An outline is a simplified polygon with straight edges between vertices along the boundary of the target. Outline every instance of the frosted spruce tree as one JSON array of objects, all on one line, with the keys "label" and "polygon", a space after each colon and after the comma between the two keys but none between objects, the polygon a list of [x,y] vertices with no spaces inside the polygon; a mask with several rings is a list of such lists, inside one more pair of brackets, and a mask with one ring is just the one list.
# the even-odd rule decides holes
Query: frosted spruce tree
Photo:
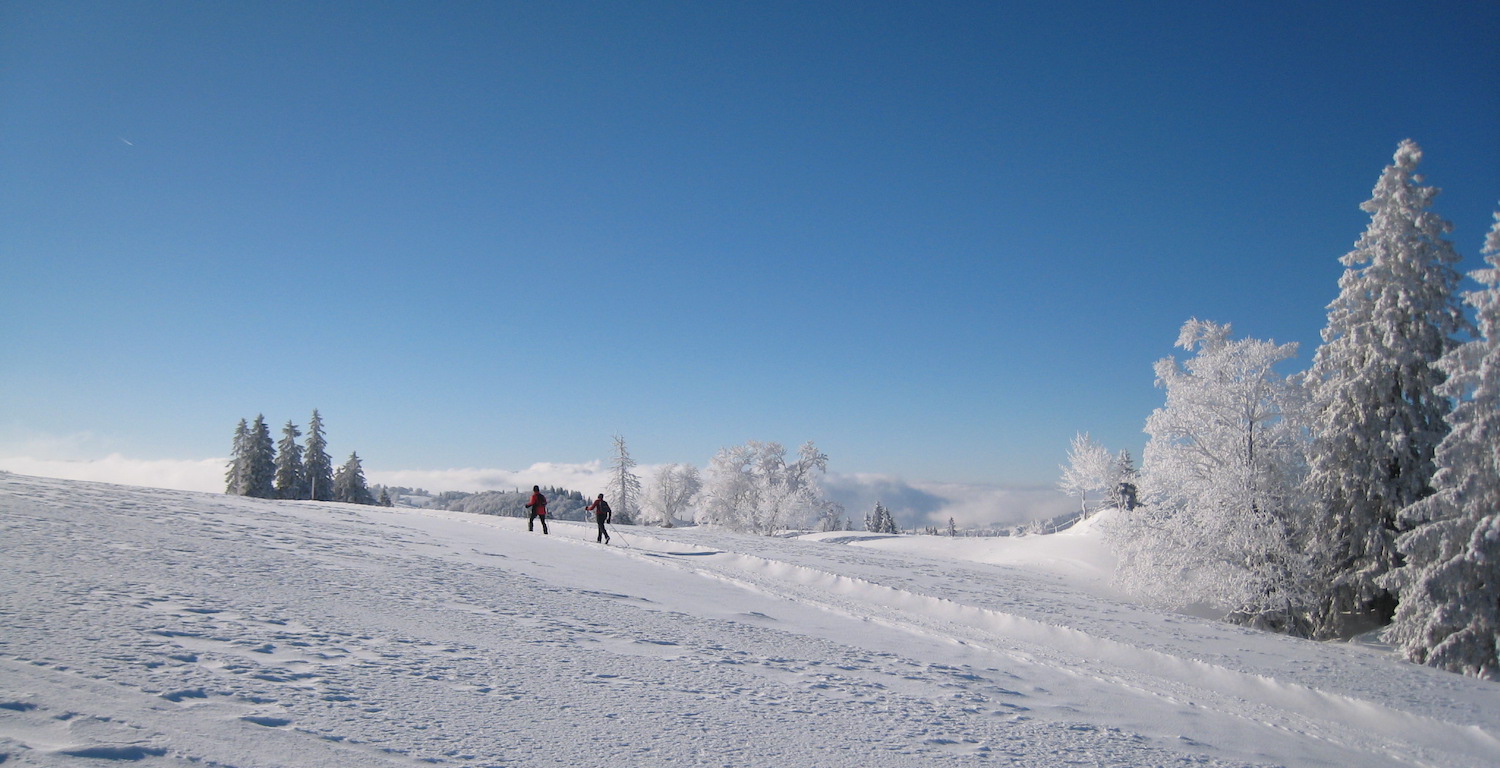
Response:
[{"label": "frosted spruce tree", "polygon": [[328,501],[334,499],[332,460],[328,453],[323,428],[323,423],[319,412],[314,409],[308,429],[304,459],[304,465],[308,486],[308,493],[305,498],[320,501]]},{"label": "frosted spruce tree", "polygon": [[302,448],[297,441],[301,434],[300,430],[289,420],[283,428],[283,435],[277,446],[275,485],[276,499],[306,499],[308,495],[306,474],[302,459]]},{"label": "frosted spruce tree", "polygon": [[260,498],[274,498],[276,469],[275,446],[263,415],[258,415],[247,435],[249,449],[245,495]]},{"label": "frosted spruce tree", "polygon": [[366,483],[360,460],[356,453],[352,453],[347,462],[338,469],[333,480],[333,501],[356,504],[373,505],[374,499]]},{"label": "frosted spruce tree", "polygon": [[1458,254],[1445,238],[1452,226],[1428,209],[1438,190],[1422,184],[1416,170],[1422,151],[1410,140],[1403,142],[1362,208],[1372,216],[1367,229],[1341,261],[1346,267],[1307,381],[1312,400],[1308,487],[1314,502],[1312,529],[1308,542],[1321,592],[1312,617],[1317,638],[1348,637],[1389,621],[1397,598],[1381,585],[1381,578],[1400,562],[1394,545],[1399,511],[1432,493],[1435,448],[1449,430],[1444,418],[1452,405],[1437,391],[1446,378],[1435,362],[1456,346],[1455,335],[1468,327],[1456,298]]},{"label": "frosted spruce tree", "polygon": [[226,494],[235,495],[246,495],[249,487],[249,458],[251,451],[251,445],[249,439],[249,427],[247,421],[242,418],[237,425],[233,438],[231,455],[226,474]]},{"label": "frosted spruce tree", "polygon": [[1139,478],[1144,505],[1114,519],[1106,532],[1119,558],[1117,577],[1123,587],[1155,603],[1175,607],[1197,604],[1213,606],[1231,620],[1273,630],[1305,634],[1300,619],[1306,607],[1305,562],[1295,545],[1295,516],[1301,510],[1300,495],[1305,445],[1294,418],[1300,401],[1298,389],[1274,370],[1276,365],[1294,356],[1297,346],[1252,339],[1230,340],[1231,326],[1193,320],[1184,325],[1176,345],[1197,354],[1180,364],[1171,356],[1156,363],[1157,384],[1166,390],[1166,404],[1149,416],[1145,431],[1150,435]]},{"label": "frosted spruce tree", "polygon": [[1479,336],[1445,355],[1438,363],[1448,379],[1437,391],[1458,403],[1447,419],[1452,429],[1436,449],[1435,493],[1403,510],[1400,522],[1413,527],[1396,540],[1397,549],[1406,557],[1406,565],[1390,573],[1383,583],[1400,594],[1400,605],[1384,637],[1412,661],[1487,679],[1500,679],[1500,525],[1500,216],[1498,212],[1484,250],[1490,267],[1470,273],[1485,288],[1465,296],[1476,313]]},{"label": "frosted spruce tree", "polygon": [[641,503],[643,497],[640,479],[632,471],[637,464],[630,455],[624,438],[618,434],[612,438],[616,453],[611,461],[609,482],[606,488],[606,493],[609,498],[614,520],[622,524],[632,524],[639,519]]},{"label": "frosted spruce tree", "polygon": [[1128,512],[1136,508],[1138,504],[1138,490],[1139,474],[1132,456],[1128,450],[1122,450],[1117,457],[1117,473],[1118,480],[1113,493],[1113,501],[1115,508]]},{"label": "frosted spruce tree", "polygon": [[895,534],[900,532],[892,514],[881,502],[877,501],[872,511],[866,515],[865,522],[866,530],[870,532]]}]

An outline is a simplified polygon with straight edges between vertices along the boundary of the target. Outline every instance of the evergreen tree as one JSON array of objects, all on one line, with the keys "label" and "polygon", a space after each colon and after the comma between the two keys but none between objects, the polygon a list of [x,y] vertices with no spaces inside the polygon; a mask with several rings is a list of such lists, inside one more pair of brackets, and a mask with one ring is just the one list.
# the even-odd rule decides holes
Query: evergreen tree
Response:
[{"label": "evergreen tree", "polygon": [[246,420],[242,418],[237,425],[233,439],[231,456],[226,473],[226,494],[235,495],[246,495],[250,484],[249,479],[250,474],[249,459],[252,451],[249,436],[249,428]]},{"label": "evergreen tree", "polygon": [[613,438],[616,453],[611,462],[610,479],[605,492],[612,500],[610,504],[614,521],[623,524],[632,524],[639,517],[642,492],[640,479],[631,470],[637,465],[630,455],[623,437],[616,434]]},{"label": "evergreen tree", "polygon": [[378,505],[384,507],[393,507],[394,504],[387,488],[382,487],[378,499]]},{"label": "evergreen tree", "polygon": [[356,453],[352,453],[347,462],[338,469],[333,481],[333,500],[338,502],[367,505],[374,505],[374,500],[367,486],[360,460]]},{"label": "evergreen tree", "polygon": [[1317,504],[1309,548],[1316,556],[1316,569],[1322,592],[1314,617],[1316,637],[1348,637],[1390,620],[1396,597],[1380,585],[1381,577],[1397,566],[1401,558],[1394,544],[1399,511],[1432,493],[1435,449],[1449,430],[1445,418],[1452,405],[1437,391],[1446,378],[1435,362],[1456,346],[1456,334],[1469,327],[1456,299],[1458,254],[1444,237],[1452,226],[1428,209],[1438,190],[1421,184],[1415,172],[1422,150],[1410,140],[1403,142],[1362,209],[1371,214],[1371,222],[1350,253],[1340,259],[1347,268],[1340,281],[1340,294],[1329,308],[1327,327],[1307,379],[1312,401],[1308,487]]},{"label": "evergreen tree", "polygon": [[1132,456],[1128,450],[1122,450],[1117,459],[1117,480],[1113,494],[1113,502],[1116,508],[1127,512],[1135,509],[1138,504],[1138,473]]},{"label": "evergreen tree", "polygon": [[877,501],[871,513],[866,516],[866,530],[872,532],[894,534],[899,533],[899,528],[890,512],[881,502]]},{"label": "evergreen tree", "polygon": [[312,414],[307,435],[304,465],[309,490],[306,498],[319,501],[328,501],[334,499],[333,478],[333,468],[324,436],[322,419],[316,408]]},{"label": "evergreen tree", "polygon": [[258,498],[274,498],[276,469],[275,447],[263,415],[258,415],[248,434],[249,447],[248,472],[246,495]]},{"label": "evergreen tree", "polygon": [[276,497],[282,499],[308,499],[307,477],[302,458],[302,448],[297,441],[301,434],[299,429],[289,420],[284,427],[283,436],[277,446],[275,483]]},{"label": "evergreen tree", "polygon": [[1412,661],[1488,679],[1500,679],[1500,216],[1498,212],[1484,248],[1491,267],[1470,273],[1485,289],[1465,296],[1476,312],[1480,336],[1444,356],[1438,364],[1449,377],[1437,392],[1459,403],[1447,418],[1452,429],[1436,450],[1435,493],[1402,511],[1402,522],[1413,527],[1397,539],[1397,547],[1406,558],[1406,565],[1390,574],[1383,583],[1399,592],[1400,604],[1385,637]]}]

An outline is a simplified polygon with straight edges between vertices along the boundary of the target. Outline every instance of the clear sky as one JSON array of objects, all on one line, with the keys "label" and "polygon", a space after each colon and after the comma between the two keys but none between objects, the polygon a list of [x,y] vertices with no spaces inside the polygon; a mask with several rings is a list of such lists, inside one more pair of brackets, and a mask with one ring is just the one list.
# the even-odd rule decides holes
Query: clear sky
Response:
[{"label": "clear sky", "polygon": [[721,447],[753,440],[818,443],[837,472],[1016,486],[1053,485],[1075,432],[1139,453],[1145,417],[1163,402],[1151,370],[1192,316],[1232,324],[1238,334],[1303,343],[1300,367],[1310,358],[1346,253],[1369,220],[1359,208],[1402,139],[1416,139],[1454,242],[1472,269],[1500,197],[1500,5],[1492,2],[383,2],[0,2],[0,456],[193,460],[227,456],[235,422],[263,412],[275,428],[321,409],[336,460],[357,449],[370,472],[586,462],[607,457],[618,432],[641,463],[705,463]]}]

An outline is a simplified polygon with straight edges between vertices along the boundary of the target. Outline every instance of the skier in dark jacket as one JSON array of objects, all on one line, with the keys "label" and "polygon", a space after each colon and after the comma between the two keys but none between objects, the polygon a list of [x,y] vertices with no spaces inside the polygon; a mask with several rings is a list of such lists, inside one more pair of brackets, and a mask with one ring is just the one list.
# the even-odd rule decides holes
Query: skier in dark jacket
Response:
[{"label": "skier in dark jacket", "polygon": [[539,486],[534,486],[532,495],[530,501],[524,506],[531,511],[528,523],[528,531],[534,531],[533,526],[536,520],[540,517],[544,535],[548,533],[546,521],[546,498],[540,491]]},{"label": "skier in dark jacket", "polygon": [[596,541],[608,544],[610,537],[605,524],[611,521],[612,514],[611,510],[603,495],[599,494],[595,501],[586,507],[586,511],[595,511],[598,527],[598,535]]}]

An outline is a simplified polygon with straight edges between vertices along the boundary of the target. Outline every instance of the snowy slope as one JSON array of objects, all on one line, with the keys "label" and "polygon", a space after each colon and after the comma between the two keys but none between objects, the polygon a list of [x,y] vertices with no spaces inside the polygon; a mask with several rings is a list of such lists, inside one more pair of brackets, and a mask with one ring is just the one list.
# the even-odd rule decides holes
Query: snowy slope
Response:
[{"label": "snowy slope", "polygon": [[1366,648],[1300,641],[1133,606],[1111,592],[1096,535],[1084,529],[1047,537],[981,540],[827,534],[793,539],[747,537],[704,529],[621,529],[613,548],[595,544],[588,526],[555,522],[551,536],[527,532],[524,520],[138,489],[0,474],[0,765],[101,765],[106,758],[147,766],[768,766],[1085,765],[1500,766],[1500,686],[1413,666]]}]

